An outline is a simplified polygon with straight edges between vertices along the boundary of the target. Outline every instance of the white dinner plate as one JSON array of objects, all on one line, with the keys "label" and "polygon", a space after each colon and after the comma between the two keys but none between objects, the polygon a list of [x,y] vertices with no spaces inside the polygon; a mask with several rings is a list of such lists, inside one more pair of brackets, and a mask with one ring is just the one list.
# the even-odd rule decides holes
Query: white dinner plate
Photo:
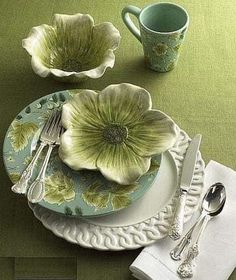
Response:
[{"label": "white dinner plate", "polygon": [[[175,145],[168,151],[164,153],[159,174],[151,188],[142,198],[135,202],[129,207],[118,212],[107,216],[87,219],[68,217],[58,214],[37,204],[29,204],[35,215],[43,224],[47,228],[56,235],[80,246],[102,250],[115,250],[134,249],[152,244],[154,241],[164,238],[167,234],[172,220],[179,189],[178,185],[183,163],[184,156],[191,139],[188,136],[183,130],[180,130],[180,134]],[[201,197],[203,186],[204,168],[205,166],[199,151],[191,186],[187,197],[185,211],[185,222],[189,220],[197,208]]]}]

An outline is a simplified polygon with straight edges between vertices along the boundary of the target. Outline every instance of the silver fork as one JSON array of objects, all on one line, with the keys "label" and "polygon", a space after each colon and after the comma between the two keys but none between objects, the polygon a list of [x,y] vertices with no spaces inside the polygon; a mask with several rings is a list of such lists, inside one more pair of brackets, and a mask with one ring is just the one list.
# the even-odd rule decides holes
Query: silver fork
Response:
[{"label": "silver fork", "polygon": [[47,167],[52,151],[56,146],[60,144],[60,136],[63,130],[62,126],[61,125],[61,115],[62,114],[58,113],[54,121],[54,125],[50,128],[47,136],[47,140],[46,140],[48,144],[49,145],[48,150],[41,168],[38,175],[35,180],[30,186],[27,195],[28,200],[32,203],[37,203],[41,201],[44,197],[45,193],[45,182],[44,184],[45,175]]},{"label": "silver fork", "polygon": [[35,154],[32,160],[27,167],[23,172],[18,182],[12,186],[11,190],[16,193],[23,194],[25,194],[28,188],[28,184],[30,179],[31,179],[36,163],[41,153],[44,148],[48,143],[47,139],[47,135],[50,127],[52,126],[56,116],[59,113],[55,112],[51,114],[51,115],[45,124],[41,132],[40,139],[39,137],[40,143],[40,145]]}]

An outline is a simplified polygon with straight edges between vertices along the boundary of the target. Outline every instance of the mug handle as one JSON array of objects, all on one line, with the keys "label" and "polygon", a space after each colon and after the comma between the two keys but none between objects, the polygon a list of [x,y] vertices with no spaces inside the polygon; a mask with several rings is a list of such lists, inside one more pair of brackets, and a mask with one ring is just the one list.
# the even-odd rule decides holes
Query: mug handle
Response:
[{"label": "mug handle", "polygon": [[132,34],[141,42],[141,38],[140,31],[135,25],[131,19],[129,15],[129,13],[132,14],[138,18],[140,14],[141,10],[141,9],[135,6],[129,5],[130,6],[126,6],[122,11],[122,18],[125,24]]}]

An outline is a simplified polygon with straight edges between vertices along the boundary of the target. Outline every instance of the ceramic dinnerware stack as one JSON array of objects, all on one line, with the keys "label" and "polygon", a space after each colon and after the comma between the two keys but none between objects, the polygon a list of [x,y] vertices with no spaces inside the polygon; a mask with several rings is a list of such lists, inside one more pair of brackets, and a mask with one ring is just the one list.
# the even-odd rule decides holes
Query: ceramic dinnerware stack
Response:
[{"label": "ceramic dinnerware stack", "polygon": [[[43,224],[57,235],[79,245],[104,250],[117,250],[138,248],[150,244],[167,235],[172,222],[179,191],[179,176],[182,170],[184,157],[191,139],[170,117],[156,108],[152,108],[151,94],[145,89],[132,84],[122,83],[108,86],[102,90],[76,89],[56,92],[43,97],[26,106],[15,118],[7,131],[4,144],[4,161],[6,169],[12,182],[17,182],[37,151],[41,132],[44,125],[55,110],[61,111],[62,125],[65,130],[60,138],[59,148],[53,149],[45,173],[45,192],[43,198],[37,203],[28,203],[35,215]],[[111,23],[94,24],[93,18],[89,15],[78,14],[74,15],[57,15],[53,18],[53,24],[34,27],[27,38],[23,40],[23,46],[31,56],[31,62],[34,72],[42,77],[52,76],[60,81],[79,82],[86,78],[99,78],[105,73],[106,69],[114,66],[115,58],[114,51],[119,47],[120,33]],[[193,177],[193,183],[190,187],[186,199],[184,216],[185,222],[189,219],[198,206],[203,184],[204,163],[198,151]],[[42,152],[32,173],[32,182],[37,177],[46,154]]]}]

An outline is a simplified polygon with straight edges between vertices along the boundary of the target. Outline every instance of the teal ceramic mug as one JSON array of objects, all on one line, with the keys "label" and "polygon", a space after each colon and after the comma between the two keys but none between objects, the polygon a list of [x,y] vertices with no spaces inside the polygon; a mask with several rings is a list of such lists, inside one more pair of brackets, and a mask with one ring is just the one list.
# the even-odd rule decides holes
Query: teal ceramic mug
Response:
[{"label": "teal ceramic mug", "polygon": [[[156,4],[150,5],[142,9],[134,6],[127,6],[122,11],[122,17],[125,24],[132,33],[143,45],[144,55],[147,66],[153,70],[160,72],[166,72],[171,70],[176,66],[179,55],[179,51],[185,36],[189,22],[189,16],[185,9],[178,5],[170,3],[158,3]],[[131,14],[137,17],[139,22],[139,30],[135,25],[128,14]]]}]

